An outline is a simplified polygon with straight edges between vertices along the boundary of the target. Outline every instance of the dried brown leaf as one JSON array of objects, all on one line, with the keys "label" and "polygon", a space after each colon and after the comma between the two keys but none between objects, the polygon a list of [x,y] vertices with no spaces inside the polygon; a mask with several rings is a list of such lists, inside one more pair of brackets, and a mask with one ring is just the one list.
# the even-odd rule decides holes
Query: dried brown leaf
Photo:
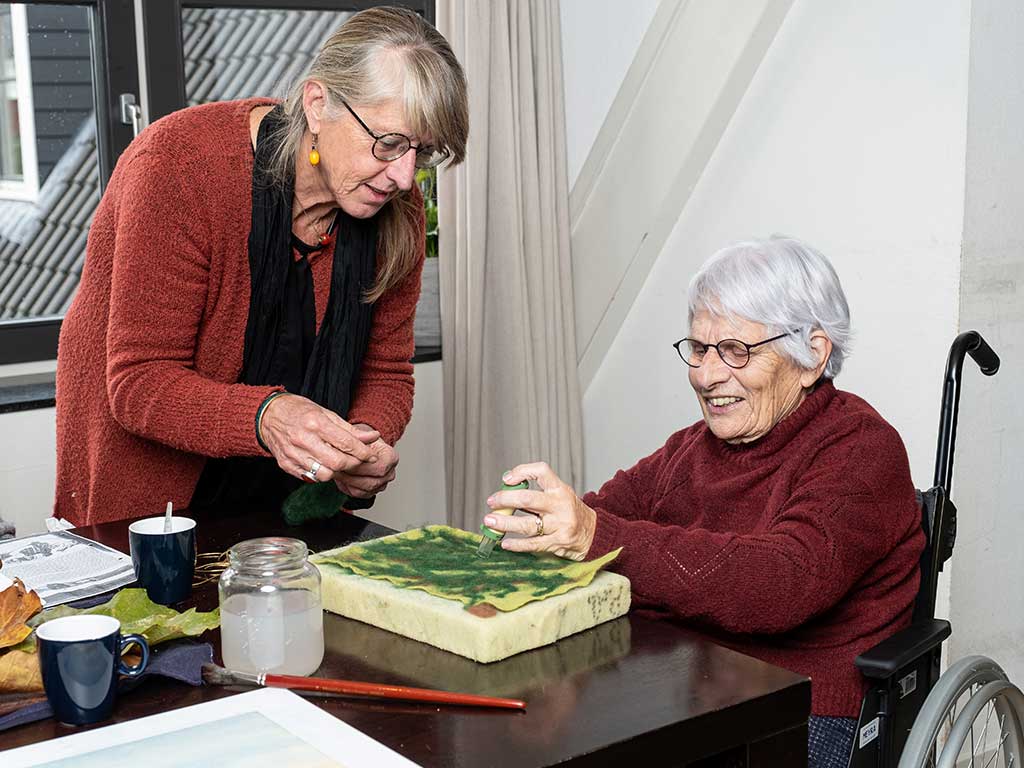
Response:
[{"label": "dried brown leaf", "polygon": [[34,653],[12,650],[0,653],[0,691],[9,692],[20,692],[43,691],[38,654]]},{"label": "dried brown leaf", "polygon": [[0,650],[19,644],[31,633],[32,629],[26,624],[27,620],[40,611],[42,607],[40,599],[36,592],[28,590],[20,579],[14,579],[14,583],[0,593]]}]

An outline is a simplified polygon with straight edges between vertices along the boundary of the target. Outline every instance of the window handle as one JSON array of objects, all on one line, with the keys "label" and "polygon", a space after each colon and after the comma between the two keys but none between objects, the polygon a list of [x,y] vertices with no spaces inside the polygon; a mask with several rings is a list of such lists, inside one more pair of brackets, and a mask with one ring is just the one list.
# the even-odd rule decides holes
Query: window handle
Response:
[{"label": "window handle", "polygon": [[120,93],[121,123],[127,125],[131,125],[133,132],[133,138],[137,136],[141,130],[141,107],[137,104],[134,94],[128,93]]}]

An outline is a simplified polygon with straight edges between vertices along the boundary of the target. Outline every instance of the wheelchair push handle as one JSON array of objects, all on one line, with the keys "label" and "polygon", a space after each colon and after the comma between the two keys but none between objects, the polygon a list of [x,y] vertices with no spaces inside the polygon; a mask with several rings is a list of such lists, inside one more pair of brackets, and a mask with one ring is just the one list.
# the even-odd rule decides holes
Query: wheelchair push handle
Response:
[{"label": "wheelchair push handle", "polygon": [[1000,360],[998,356],[981,336],[976,332],[969,332],[961,335],[971,337],[970,341],[975,342],[967,346],[966,351],[976,362],[984,375],[988,376],[992,376],[999,370]]},{"label": "wheelchair push handle", "polygon": [[960,392],[960,380],[964,359],[968,354],[975,361],[984,375],[989,376],[993,375],[998,371],[1000,364],[999,357],[977,331],[968,331],[958,335],[951,345],[947,362],[942,398],[934,482],[933,486],[941,486],[949,497],[952,475],[952,467],[956,433]]}]

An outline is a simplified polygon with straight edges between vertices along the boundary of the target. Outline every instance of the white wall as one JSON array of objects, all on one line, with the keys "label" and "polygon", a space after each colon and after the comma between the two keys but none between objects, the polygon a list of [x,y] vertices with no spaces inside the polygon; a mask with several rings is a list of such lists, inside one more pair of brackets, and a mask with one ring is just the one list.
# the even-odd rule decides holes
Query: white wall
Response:
[{"label": "white wall", "polygon": [[560,7],[568,166],[568,178],[570,186],[575,182],[590,148],[620,86],[637,48],[659,4],[659,0],[632,0],[627,4],[610,0],[561,0]]},{"label": "white wall", "polygon": [[5,450],[0,458],[0,518],[15,524],[17,535],[44,531],[43,519],[52,511],[55,471],[55,409],[51,408],[16,412],[0,415],[0,434],[5,435],[5,445],[17,447],[13,450]]},{"label": "white wall", "polygon": [[[3,449],[0,453],[0,518],[15,524],[18,535],[38,532],[44,529],[42,519],[49,515],[52,507],[55,471],[55,409],[42,409],[0,414],[0,433]],[[4,377],[49,372],[55,370],[55,361],[44,361],[36,363],[0,366],[0,384]]]},{"label": "white wall", "polygon": [[[399,530],[421,525],[445,522],[446,503],[444,461],[442,387],[441,361],[415,365],[416,390],[412,420],[398,446],[400,461],[396,479],[372,508],[361,515]],[[0,517],[15,523],[18,536],[44,530],[43,520],[51,514],[55,479],[55,433],[54,408],[0,414],[0,433],[4,438],[5,451],[0,452]],[[0,376],[34,372],[53,369],[53,362],[30,366],[0,367]]]},{"label": "white wall", "polygon": [[397,447],[400,459],[396,479],[378,499],[373,508],[360,514],[375,521],[399,530],[430,524],[446,524],[446,492],[445,485],[443,392],[442,361],[416,364],[415,369],[416,388],[412,419]]},{"label": "white wall", "polygon": [[[1019,185],[1024,173],[1024,9],[1017,0],[902,1],[796,1],[584,398],[585,472],[588,489],[660,445],[668,433],[700,416],[670,342],[685,332],[685,285],[696,267],[715,249],[737,238],[780,231],[809,239],[833,259],[849,295],[857,334],[854,354],[838,385],[866,396],[905,437],[917,485],[931,485],[942,375],[949,343],[960,328],[979,330],[1003,358],[999,375],[985,379],[970,360],[965,364],[953,490],[960,513],[955,556],[940,586],[938,614],[952,617],[951,659],[978,652],[996,658],[1016,681],[1024,679],[1024,596],[1019,551],[1024,532],[1024,505],[1016,483],[1024,450],[1024,413],[1018,404],[1024,375],[1024,206]],[[582,47],[599,51],[608,30],[582,16],[563,28],[566,55]],[[601,85],[601,69],[586,61],[566,65],[567,100]],[[596,136],[599,126],[574,126],[576,137]]]},{"label": "white wall", "polygon": [[980,652],[997,660],[1019,686],[1024,678],[1024,598],[1020,552],[1024,531],[1024,508],[1019,483],[1024,446],[1024,414],[1019,403],[1024,371],[1024,204],[1020,179],[1024,178],[1024,46],[1024,8],[1018,0],[973,0],[966,196],[961,310],[963,330],[978,330],[1001,357],[1001,369],[993,379],[982,376],[972,361],[965,363],[952,495],[958,505],[958,537],[952,562],[952,620],[951,657]]},{"label": "white wall", "polygon": [[[716,249],[736,239],[782,232],[807,239],[832,258],[850,298],[856,335],[854,354],[838,384],[865,396],[905,436],[917,484],[930,485],[944,352],[956,331],[965,147],[969,0],[937,5],[926,0],[889,3],[882,0],[835,0],[829,4],[798,0],[793,5],[584,399],[585,477],[589,489],[660,445],[670,432],[699,418],[699,411],[670,343],[685,334],[685,286],[697,266]],[[579,35],[598,47],[599,26],[564,26],[567,52]],[[579,80],[574,87],[585,90],[593,85]]]}]

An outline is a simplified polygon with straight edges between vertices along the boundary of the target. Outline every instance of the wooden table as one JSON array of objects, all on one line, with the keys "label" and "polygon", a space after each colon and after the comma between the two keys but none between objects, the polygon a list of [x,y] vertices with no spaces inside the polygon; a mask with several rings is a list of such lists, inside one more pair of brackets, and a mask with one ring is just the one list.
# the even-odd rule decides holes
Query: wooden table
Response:
[{"label": "wooden table", "polygon": [[[310,698],[320,707],[423,766],[612,766],[637,758],[642,765],[757,766],[806,766],[806,723],[810,707],[810,683],[806,678],[718,646],[674,624],[632,614],[543,647],[487,666],[353,620],[327,614],[324,622],[326,653],[319,675],[522,698],[529,704],[526,713],[335,698]],[[287,528],[277,515],[256,513],[243,517],[201,518],[197,531],[200,552],[222,551],[242,539],[268,535],[290,535],[304,540],[314,552],[383,535],[391,530],[348,514],[301,528]],[[113,721],[119,722],[236,693],[233,689],[190,686],[153,677],[118,700]],[[0,734],[0,748],[11,748],[68,734],[75,731],[48,719]],[[75,531],[127,552],[127,521],[83,528]],[[202,586],[183,606],[210,610],[217,605],[216,584]],[[207,635],[219,661],[219,636],[215,631]]]}]

